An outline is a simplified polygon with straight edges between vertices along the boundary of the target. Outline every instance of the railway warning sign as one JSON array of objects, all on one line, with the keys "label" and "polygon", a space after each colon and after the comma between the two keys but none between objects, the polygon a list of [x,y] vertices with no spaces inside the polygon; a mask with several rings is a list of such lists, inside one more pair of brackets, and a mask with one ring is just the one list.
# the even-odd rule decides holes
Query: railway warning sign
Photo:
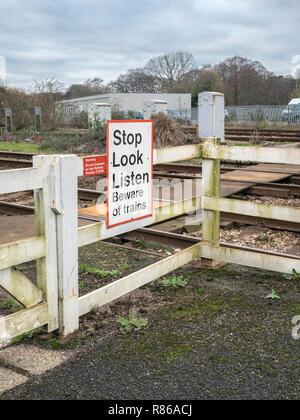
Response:
[{"label": "railway warning sign", "polygon": [[108,180],[107,197],[107,227],[109,228],[126,223],[152,216],[153,210],[153,121],[108,121],[107,148],[107,176]]},{"label": "railway warning sign", "polygon": [[102,175],[106,174],[107,168],[107,160],[105,155],[101,155],[97,156],[83,157],[83,168],[84,166],[83,175],[86,177],[101,175]]}]

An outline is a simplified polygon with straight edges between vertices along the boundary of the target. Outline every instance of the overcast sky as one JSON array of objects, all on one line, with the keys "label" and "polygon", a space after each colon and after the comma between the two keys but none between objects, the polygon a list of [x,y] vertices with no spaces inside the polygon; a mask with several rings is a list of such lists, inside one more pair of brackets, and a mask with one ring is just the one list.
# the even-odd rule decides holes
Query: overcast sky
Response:
[{"label": "overcast sky", "polygon": [[292,62],[293,57],[299,55],[300,63],[300,0],[10,0],[6,1],[2,0],[0,6],[0,54],[6,58],[7,83],[27,88],[36,80],[55,77],[66,84],[81,82],[92,77],[101,77],[107,82],[117,77],[131,68],[143,67],[150,58],[168,52],[183,50],[193,53],[198,64],[216,64],[230,56],[239,55],[260,61],[271,71],[278,74],[291,74],[293,65],[297,65],[297,58]]}]

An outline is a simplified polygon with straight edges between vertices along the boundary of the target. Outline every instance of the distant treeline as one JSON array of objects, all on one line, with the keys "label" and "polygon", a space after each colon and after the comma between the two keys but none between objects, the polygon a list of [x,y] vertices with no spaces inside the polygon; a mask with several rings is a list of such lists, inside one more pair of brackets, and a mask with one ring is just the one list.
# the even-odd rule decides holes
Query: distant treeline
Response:
[{"label": "distant treeline", "polygon": [[35,83],[31,93],[21,89],[0,85],[0,108],[9,107],[13,109],[14,121],[14,128],[19,129],[31,124],[29,110],[31,106],[42,106],[44,127],[49,128],[55,127],[59,117],[55,112],[55,103],[60,100],[113,92],[130,93],[192,93],[192,106],[197,106],[198,94],[203,91],[216,91],[225,93],[226,106],[257,105],[285,105],[294,97],[300,97],[300,74],[298,80],[291,76],[276,75],[268,70],[261,62],[238,56],[230,57],[216,65],[205,65],[200,68],[196,65],[193,55],[184,51],[180,51],[153,58],[142,68],[131,69],[106,85],[100,77],[86,80],[83,84],[73,84],[66,88],[63,83],[53,78]]}]

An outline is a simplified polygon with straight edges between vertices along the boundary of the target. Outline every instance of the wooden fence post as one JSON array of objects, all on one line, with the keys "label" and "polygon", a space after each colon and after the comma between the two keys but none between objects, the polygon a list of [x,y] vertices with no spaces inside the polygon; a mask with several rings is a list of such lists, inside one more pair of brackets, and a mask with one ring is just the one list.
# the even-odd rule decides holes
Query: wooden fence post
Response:
[{"label": "wooden fence post", "polygon": [[[62,335],[67,335],[78,329],[79,323],[78,278],[78,228],[77,181],[80,159],[74,155],[57,155],[53,156],[39,156],[34,158],[34,164],[38,166],[43,165],[49,165],[49,182],[47,187],[40,191],[36,191],[36,212],[38,216],[36,225],[37,233],[46,236],[46,258],[38,263],[38,277],[39,285],[46,295],[52,311],[55,312],[55,305],[58,312],[58,320],[56,324]],[[51,330],[55,329],[53,323]],[[57,292],[55,301],[55,289]]]},{"label": "wooden fence post", "polygon": [[56,330],[59,326],[58,315],[58,299],[57,258],[57,242],[56,219],[56,215],[51,206],[51,186],[53,183],[52,174],[49,168],[57,162],[56,156],[33,156],[33,167],[42,167],[48,174],[48,181],[43,189],[34,190],[35,202],[35,224],[36,236],[45,236],[45,257],[37,261],[37,281],[38,287],[43,291],[43,298],[47,301],[49,318],[48,329],[49,332]]},{"label": "wooden fence post", "polygon": [[[203,200],[204,208],[202,226],[202,240],[213,245],[219,245],[220,235],[220,212],[218,211],[205,210],[205,197],[209,197],[220,198],[220,160],[216,159],[206,159],[204,154],[202,162]],[[220,139],[216,138],[203,138],[204,144],[207,145],[220,145]],[[218,265],[217,261],[203,258],[201,263],[207,267],[214,267]]]},{"label": "wooden fence post", "polygon": [[75,331],[79,328],[78,269],[78,171],[80,159],[74,155],[59,156],[59,166],[57,167],[54,175],[55,179],[55,192],[53,198],[54,201],[53,206],[57,214],[57,241],[58,263],[59,305],[59,327],[61,335],[68,335]]}]

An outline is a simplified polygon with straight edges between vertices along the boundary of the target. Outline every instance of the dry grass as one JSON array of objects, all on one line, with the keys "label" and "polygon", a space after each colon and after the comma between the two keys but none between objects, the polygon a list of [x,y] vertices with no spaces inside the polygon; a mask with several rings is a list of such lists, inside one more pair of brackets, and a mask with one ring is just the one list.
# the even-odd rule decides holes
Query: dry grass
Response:
[{"label": "dry grass", "polygon": [[150,116],[154,123],[154,147],[160,147],[175,146],[183,143],[187,140],[189,136],[183,132],[173,119],[163,113],[157,113],[157,114]]}]

